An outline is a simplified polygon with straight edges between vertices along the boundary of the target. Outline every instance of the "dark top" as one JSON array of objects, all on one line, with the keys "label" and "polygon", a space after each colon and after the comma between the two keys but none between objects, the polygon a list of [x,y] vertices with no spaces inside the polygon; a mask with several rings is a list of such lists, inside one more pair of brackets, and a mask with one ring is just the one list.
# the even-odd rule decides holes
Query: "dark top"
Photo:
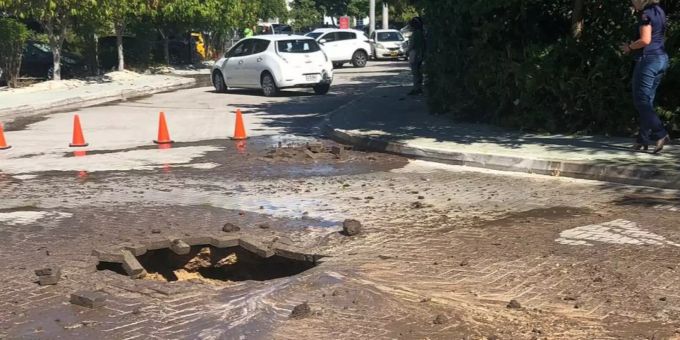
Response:
[{"label": "dark top", "polygon": [[653,4],[645,7],[639,14],[639,27],[650,25],[652,26],[652,36],[651,43],[643,49],[639,49],[635,51],[636,56],[649,55],[661,55],[666,53],[664,44],[666,27],[666,15],[662,8],[657,4]]}]

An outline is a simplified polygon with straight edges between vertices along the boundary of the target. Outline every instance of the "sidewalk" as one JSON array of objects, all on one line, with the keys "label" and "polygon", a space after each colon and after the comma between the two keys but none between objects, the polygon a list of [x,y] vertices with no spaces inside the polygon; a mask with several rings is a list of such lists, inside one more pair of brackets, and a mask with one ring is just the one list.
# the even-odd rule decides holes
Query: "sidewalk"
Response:
[{"label": "sidewalk", "polygon": [[501,170],[598,180],[638,185],[680,189],[680,148],[672,145],[666,147],[661,155],[631,152],[631,139],[601,137],[523,134],[487,125],[456,123],[449,118],[428,115],[424,97],[411,98],[405,95],[410,89],[406,86],[396,87],[379,87],[363,96],[358,100],[336,110],[328,120],[326,127],[330,137],[338,141],[369,149],[454,164]]},{"label": "sidewalk", "polygon": [[164,75],[144,75],[126,71],[109,73],[102,77],[93,78],[88,80],[77,80],[49,81],[33,85],[25,88],[11,89],[0,91],[0,121],[7,123],[17,118],[24,116],[70,110],[74,110],[84,107],[96,105],[119,100],[126,100],[189,87],[195,85],[195,79]]}]

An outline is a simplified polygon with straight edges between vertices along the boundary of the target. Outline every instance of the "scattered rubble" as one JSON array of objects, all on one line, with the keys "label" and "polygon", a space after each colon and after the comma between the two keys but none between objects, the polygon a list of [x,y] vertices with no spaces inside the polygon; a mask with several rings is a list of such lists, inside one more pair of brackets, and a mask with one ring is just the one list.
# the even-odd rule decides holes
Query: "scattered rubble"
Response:
[{"label": "scattered rubble", "polygon": [[362,230],[362,226],[360,222],[356,220],[350,219],[343,221],[343,231],[342,233],[347,236],[354,236],[360,234]]},{"label": "scattered rubble", "polygon": [[240,227],[234,224],[230,223],[225,223],[222,229],[223,232],[237,232],[241,230]]},{"label": "scattered rubble", "polygon": [[73,304],[92,309],[99,308],[103,306],[106,300],[106,297],[103,293],[95,291],[79,291],[71,294],[70,301]]},{"label": "scattered rubble", "polygon": [[290,315],[291,320],[292,319],[300,319],[305,318],[311,315],[312,312],[310,307],[307,302],[305,302],[301,304],[294,307]]},{"label": "scattered rubble", "polygon": [[44,268],[39,269],[35,270],[35,274],[37,275],[39,280],[38,282],[41,286],[50,285],[56,285],[60,279],[61,275],[61,269],[57,266],[51,265]]}]

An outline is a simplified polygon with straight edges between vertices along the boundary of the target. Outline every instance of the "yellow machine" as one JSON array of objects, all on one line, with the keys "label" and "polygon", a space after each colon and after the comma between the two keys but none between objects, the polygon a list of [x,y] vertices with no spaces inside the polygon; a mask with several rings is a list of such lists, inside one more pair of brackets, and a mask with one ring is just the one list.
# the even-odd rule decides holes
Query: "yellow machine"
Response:
[{"label": "yellow machine", "polygon": [[202,59],[206,59],[206,49],[203,36],[202,33],[193,32],[195,33],[191,33],[192,38],[194,39],[195,43],[196,52],[200,55]]}]

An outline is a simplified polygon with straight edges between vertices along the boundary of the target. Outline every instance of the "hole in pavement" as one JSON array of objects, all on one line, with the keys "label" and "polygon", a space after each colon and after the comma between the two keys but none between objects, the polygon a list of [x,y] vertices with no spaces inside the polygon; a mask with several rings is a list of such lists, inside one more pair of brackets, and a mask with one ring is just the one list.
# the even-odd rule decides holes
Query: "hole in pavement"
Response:
[{"label": "hole in pavement", "polygon": [[[183,281],[199,282],[219,285],[225,282],[234,282],[251,280],[258,281],[264,281],[297,275],[314,267],[317,263],[310,261],[297,260],[275,255],[267,258],[262,257],[239,246],[224,248],[220,248],[207,246],[192,246],[188,254],[179,255],[169,248],[151,250],[142,255],[136,257],[139,262],[146,272],[142,279],[166,282]],[[124,275],[128,274],[121,263],[117,263],[100,261],[97,266],[97,270],[109,270]]]}]

